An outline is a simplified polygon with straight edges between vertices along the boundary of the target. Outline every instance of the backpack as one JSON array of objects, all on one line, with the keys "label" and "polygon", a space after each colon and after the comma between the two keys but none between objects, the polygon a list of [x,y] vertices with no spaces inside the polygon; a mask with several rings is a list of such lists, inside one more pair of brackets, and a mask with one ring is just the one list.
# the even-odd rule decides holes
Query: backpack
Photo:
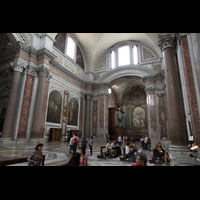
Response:
[{"label": "backpack", "polygon": [[74,140],[74,142],[78,143],[77,137],[75,137]]}]

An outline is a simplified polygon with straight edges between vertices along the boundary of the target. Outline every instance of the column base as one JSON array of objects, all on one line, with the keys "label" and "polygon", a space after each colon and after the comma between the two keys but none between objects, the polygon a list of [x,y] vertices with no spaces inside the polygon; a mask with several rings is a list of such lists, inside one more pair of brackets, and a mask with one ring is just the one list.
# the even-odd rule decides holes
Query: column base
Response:
[{"label": "column base", "polygon": [[16,142],[12,139],[14,138],[0,138],[0,143],[13,143]]},{"label": "column base", "polygon": [[27,143],[28,142],[28,138],[16,138],[15,141],[17,143]]},{"label": "column base", "polygon": [[47,138],[29,138],[29,139],[28,143],[29,142],[35,143],[33,142],[38,143],[42,143],[47,142]]}]

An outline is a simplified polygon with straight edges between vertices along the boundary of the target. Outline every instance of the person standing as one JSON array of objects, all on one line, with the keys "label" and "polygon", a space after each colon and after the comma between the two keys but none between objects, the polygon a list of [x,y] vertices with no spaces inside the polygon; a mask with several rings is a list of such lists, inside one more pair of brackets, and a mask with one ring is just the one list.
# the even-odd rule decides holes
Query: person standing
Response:
[{"label": "person standing", "polygon": [[75,136],[73,138],[73,151],[75,154],[77,147],[77,145],[79,141],[78,142],[78,137],[76,133]]},{"label": "person standing", "polygon": [[84,137],[82,141],[82,145],[84,152],[83,150],[83,154],[84,156],[86,152],[87,142],[86,137]]},{"label": "person standing", "polygon": [[121,145],[122,140],[121,135],[119,135],[118,140],[120,147]]},{"label": "person standing", "polygon": [[28,160],[28,166],[42,166],[43,156],[42,149],[43,145],[42,143],[38,143],[36,147],[35,146],[35,151],[31,153],[32,154],[28,157],[27,162]]},{"label": "person standing", "polygon": [[73,136],[72,136],[69,143],[70,145],[70,152],[69,152],[70,154],[72,150],[73,152]]},{"label": "person standing", "polygon": [[93,136],[91,136],[90,139],[90,144],[89,142],[90,150],[90,155],[92,155],[92,151],[93,141]]},{"label": "person standing", "polygon": [[142,136],[140,140],[141,142],[141,144],[140,149],[142,146],[144,150],[144,136]]},{"label": "person standing", "polygon": [[148,150],[148,139],[147,135],[145,135],[144,144],[144,149],[147,150]]}]

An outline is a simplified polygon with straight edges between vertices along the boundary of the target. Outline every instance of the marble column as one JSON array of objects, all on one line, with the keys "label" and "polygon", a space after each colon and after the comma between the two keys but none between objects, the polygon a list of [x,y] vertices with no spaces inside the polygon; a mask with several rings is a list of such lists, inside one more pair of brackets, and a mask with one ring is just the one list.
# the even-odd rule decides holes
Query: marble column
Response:
[{"label": "marble column", "polygon": [[68,115],[69,99],[69,91],[67,90],[64,91],[63,104],[63,109],[62,114],[63,112],[62,123],[62,133],[63,135],[67,135],[67,129]]},{"label": "marble column", "polygon": [[188,96],[188,99],[190,114],[192,128],[192,132],[194,137],[194,141],[196,145],[200,146],[200,121],[198,105],[196,92],[195,87],[194,78],[193,74],[191,61],[190,59],[189,48],[187,38],[187,36],[180,36],[180,45],[182,58],[183,62],[183,66],[186,83],[186,87]]},{"label": "marble column", "polygon": [[22,105],[20,117],[18,131],[17,137],[20,138],[27,138],[28,127],[29,119],[30,110],[32,97],[33,88],[35,76],[37,75],[36,70],[35,68],[30,65],[27,68],[25,73],[27,73],[25,85],[23,98],[22,103]]},{"label": "marble column", "polygon": [[91,122],[90,118],[91,102],[91,96],[92,98],[91,94],[86,94],[86,104],[85,119],[85,131],[84,136],[87,138],[91,137],[90,136],[90,120]]},{"label": "marble column", "polygon": [[194,56],[195,64],[196,72],[196,73],[198,85],[199,94],[200,92],[200,33],[192,33],[190,34],[191,36],[192,41]]},{"label": "marble column", "polygon": [[14,122],[16,115],[16,109],[19,92],[20,85],[21,79],[21,75],[24,68],[24,66],[17,63],[15,63],[13,68],[14,70],[12,84],[8,101],[6,113],[4,122],[2,134],[2,138],[6,138],[11,139],[13,138],[13,130]]},{"label": "marble column", "polygon": [[158,141],[156,140],[158,140],[157,125],[157,119],[156,110],[155,93],[155,87],[149,86],[151,87],[146,87],[147,104],[148,108],[148,134],[151,139],[152,140]]},{"label": "marble column", "polygon": [[187,141],[184,128],[184,122],[182,106],[181,95],[179,87],[178,78],[175,61],[174,54],[175,38],[175,34],[160,34],[159,37],[159,46],[160,46],[162,51],[163,51],[164,64],[165,68],[165,78],[167,89],[167,97],[169,125],[169,140],[170,138],[172,144],[177,145],[187,145]]},{"label": "marble column", "polygon": [[31,134],[31,138],[38,138],[40,137],[41,121],[42,117],[43,105],[45,90],[46,79],[49,74],[49,69],[48,69],[45,67],[40,67],[38,72],[39,74],[39,79],[37,91],[36,96],[34,112],[33,117],[32,129]]}]

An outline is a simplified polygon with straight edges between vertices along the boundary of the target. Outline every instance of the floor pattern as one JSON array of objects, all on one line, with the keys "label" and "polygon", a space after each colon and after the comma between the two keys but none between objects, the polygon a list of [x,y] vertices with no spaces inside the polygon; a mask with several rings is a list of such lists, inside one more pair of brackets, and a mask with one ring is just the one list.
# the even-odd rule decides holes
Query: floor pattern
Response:
[{"label": "floor pattern", "polygon": [[[66,162],[69,157],[69,144],[62,142],[45,142],[43,148],[43,152],[45,155],[45,161],[44,166],[53,166],[59,163]],[[169,164],[161,163],[155,162],[157,163],[151,163],[148,161],[147,164],[149,166],[193,166],[199,164],[200,162],[195,160],[194,158],[189,156],[190,152],[188,148],[172,148],[168,145],[163,145],[164,149],[168,152],[171,159],[173,160]],[[5,160],[27,156],[28,157],[32,151],[33,153],[36,143],[29,143],[31,142],[25,144],[21,143],[16,143],[0,143],[0,160]],[[91,166],[130,166],[135,163],[131,161],[120,161],[119,157],[114,158],[98,159],[97,156],[100,152],[100,146],[106,145],[102,143],[94,142],[93,149],[93,153],[94,154],[90,155],[90,151],[87,147],[86,151],[86,155],[88,158],[88,165]],[[143,153],[145,153],[148,159],[152,156],[152,151],[143,150]],[[26,162],[24,163],[19,163],[10,166],[26,166],[29,164]],[[140,147],[140,143],[137,141],[137,147]],[[121,150],[125,145],[123,142]]]}]

